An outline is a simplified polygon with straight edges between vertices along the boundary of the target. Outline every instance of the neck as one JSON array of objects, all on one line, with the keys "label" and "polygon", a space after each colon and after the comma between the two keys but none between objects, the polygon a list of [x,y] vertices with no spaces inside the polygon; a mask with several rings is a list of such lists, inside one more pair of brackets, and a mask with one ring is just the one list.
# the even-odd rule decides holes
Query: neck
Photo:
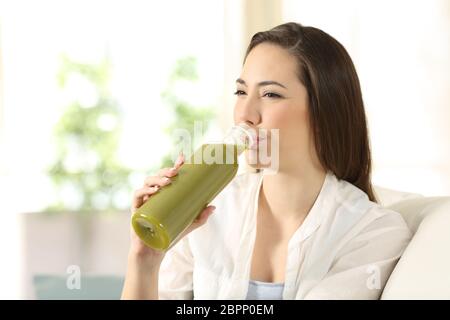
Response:
[{"label": "neck", "polygon": [[260,200],[260,204],[272,218],[293,221],[303,220],[309,212],[316,200],[319,194],[325,179],[326,171],[321,168],[311,166],[307,168],[303,167],[298,167],[287,170],[280,170],[278,173],[264,176],[262,186]]}]

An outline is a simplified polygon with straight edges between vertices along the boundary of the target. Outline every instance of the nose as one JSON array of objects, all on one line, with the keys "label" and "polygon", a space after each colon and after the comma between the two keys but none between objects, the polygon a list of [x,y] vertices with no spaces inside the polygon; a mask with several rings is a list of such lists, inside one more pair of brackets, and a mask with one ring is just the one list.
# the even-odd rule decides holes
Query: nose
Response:
[{"label": "nose", "polygon": [[261,116],[260,109],[256,101],[252,101],[252,99],[248,98],[243,101],[237,101],[235,112],[235,122],[238,123],[244,122],[251,126],[257,126],[261,121]]}]

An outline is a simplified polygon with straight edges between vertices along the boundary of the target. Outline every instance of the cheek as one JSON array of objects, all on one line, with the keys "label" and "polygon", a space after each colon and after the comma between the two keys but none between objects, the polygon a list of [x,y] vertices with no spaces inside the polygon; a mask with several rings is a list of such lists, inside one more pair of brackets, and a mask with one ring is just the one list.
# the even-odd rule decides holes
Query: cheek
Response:
[{"label": "cheek", "polygon": [[307,111],[299,106],[289,106],[285,105],[275,109],[275,108],[267,111],[267,121],[264,127],[273,128],[279,128],[279,152],[288,156],[292,156],[292,150],[305,150],[308,148],[310,137],[309,131],[310,129],[308,115]]},{"label": "cheek", "polygon": [[305,108],[302,108],[298,106],[282,105],[278,105],[277,107],[271,108],[266,109],[263,116],[265,127],[270,128],[280,128],[280,136],[284,139],[289,138],[293,138],[297,139],[300,138],[299,135],[304,136],[308,132],[309,128],[309,123],[308,114]]}]

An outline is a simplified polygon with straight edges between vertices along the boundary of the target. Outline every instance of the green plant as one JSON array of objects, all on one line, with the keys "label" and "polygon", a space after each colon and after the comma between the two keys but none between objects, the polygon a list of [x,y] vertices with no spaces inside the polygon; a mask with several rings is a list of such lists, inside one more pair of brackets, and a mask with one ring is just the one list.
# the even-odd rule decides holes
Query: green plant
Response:
[{"label": "green plant", "polygon": [[[173,89],[179,82],[189,82],[194,85],[198,80],[197,65],[196,57],[188,56],[177,61],[173,70],[169,78],[167,89],[162,93],[162,97],[166,105],[171,111],[173,115],[173,121],[165,128],[165,132],[171,136],[171,144],[174,146],[181,143],[176,136],[171,135],[175,130],[180,128],[188,131],[191,137],[194,137],[194,126],[195,122],[201,122],[203,126],[203,130],[206,131],[215,115],[215,113],[212,107],[202,107],[194,106],[183,98],[179,97]],[[171,154],[167,154],[162,159],[160,166],[163,167],[167,167],[172,166],[173,162]],[[192,141],[193,145],[195,145],[200,141]]]},{"label": "green plant", "polygon": [[[120,193],[131,192],[128,180],[130,170],[121,164],[117,158],[117,153],[122,125],[120,108],[117,103],[112,97],[108,87],[110,78],[111,68],[110,62],[106,59],[97,64],[78,63],[63,56],[58,78],[59,85],[65,90],[70,78],[74,76],[90,87],[95,99],[93,105],[87,105],[76,98],[65,107],[62,115],[54,128],[54,134],[56,150],[55,160],[47,172],[57,188],[57,199],[47,210],[51,211],[59,211],[63,209],[70,209],[78,211],[105,210],[124,209],[114,201]],[[71,194],[79,197],[75,203],[62,194],[68,189]]]},{"label": "green plant", "polygon": [[[129,182],[130,169],[122,165],[117,158],[117,153],[121,131],[121,111],[117,103],[112,97],[108,87],[112,67],[107,59],[97,64],[78,63],[63,56],[60,70],[58,74],[58,81],[62,89],[65,89],[71,76],[76,76],[88,82],[92,87],[97,98],[93,105],[85,105],[77,99],[66,106],[54,129],[56,156],[48,171],[49,176],[58,190],[55,201],[46,211],[54,212],[69,209],[76,211],[89,212],[93,210],[117,210],[123,209],[115,200],[121,194],[131,194],[131,187]],[[178,96],[173,88],[179,83],[185,81],[194,84],[198,79],[196,59],[192,57],[186,57],[177,61],[168,81],[167,87],[162,94],[165,104],[172,114],[172,120],[165,129],[165,133],[171,136],[173,145],[179,143],[172,135],[173,130],[180,128],[187,129],[193,137],[194,122],[201,121],[205,130],[214,115],[211,107],[198,108]],[[160,167],[167,167],[173,164],[171,154],[164,155],[160,164],[150,169],[155,170]],[[79,198],[75,205],[64,196],[64,190],[68,190]]]}]

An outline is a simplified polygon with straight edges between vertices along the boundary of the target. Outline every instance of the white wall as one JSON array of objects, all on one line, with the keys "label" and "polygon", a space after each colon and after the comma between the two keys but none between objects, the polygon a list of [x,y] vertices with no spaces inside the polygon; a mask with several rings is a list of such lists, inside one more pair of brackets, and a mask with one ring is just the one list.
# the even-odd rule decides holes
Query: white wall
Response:
[{"label": "white wall", "polygon": [[405,0],[359,1],[353,0],[337,1],[319,0],[315,1],[297,0],[284,0],[283,21],[294,21],[320,28],[334,37],[345,46],[354,60],[360,79],[369,123],[374,161],[374,183],[385,187],[430,195],[450,195],[450,19],[450,2],[446,0],[409,1]]}]

